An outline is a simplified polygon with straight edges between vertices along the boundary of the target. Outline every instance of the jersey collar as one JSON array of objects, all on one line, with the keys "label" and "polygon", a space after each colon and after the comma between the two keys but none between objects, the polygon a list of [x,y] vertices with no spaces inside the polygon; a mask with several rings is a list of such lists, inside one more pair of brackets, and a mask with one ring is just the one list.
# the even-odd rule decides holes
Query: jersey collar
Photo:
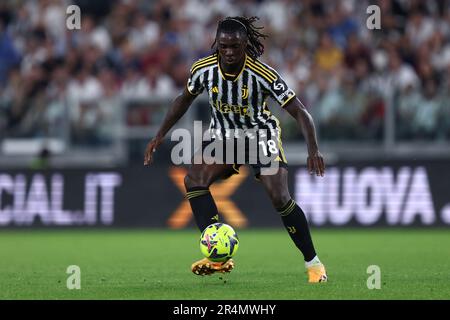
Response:
[{"label": "jersey collar", "polygon": [[245,55],[245,60],[243,65],[242,68],[239,73],[235,76],[234,77],[229,75],[222,70],[220,64],[220,57],[219,55],[217,61],[219,72],[221,76],[224,80],[227,80],[235,82],[240,76],[244,70],[247,64],[248,57],[246,53]]}]

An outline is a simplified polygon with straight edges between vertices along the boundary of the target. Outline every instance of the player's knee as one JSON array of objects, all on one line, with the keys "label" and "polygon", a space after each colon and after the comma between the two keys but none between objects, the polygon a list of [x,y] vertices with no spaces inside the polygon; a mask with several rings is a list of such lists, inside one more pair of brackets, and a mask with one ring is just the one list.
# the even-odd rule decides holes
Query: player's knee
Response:
[{"label": "player's knee", "polygon": [[187,174],[184,179],[184,184],[187,190],[188,189],[189,189],[196,186],[196,180],[189,174]]},{"label": "player's knee", "polygon": [[271,199],[272,203],[275,208],[280,208],[282,207],[291,199],[290,195],[286,194],[280,194],[276,193],[278,194],[273,194],[271,195]]},{"label": "player's knee", "polygon": [[197,175],[190,173],[189,173],[185,176],[184,181],[184,182],[186,189],[189,189],[195,187],[207,187],[208,185],[208,181],[200,176],[202,175]]}]

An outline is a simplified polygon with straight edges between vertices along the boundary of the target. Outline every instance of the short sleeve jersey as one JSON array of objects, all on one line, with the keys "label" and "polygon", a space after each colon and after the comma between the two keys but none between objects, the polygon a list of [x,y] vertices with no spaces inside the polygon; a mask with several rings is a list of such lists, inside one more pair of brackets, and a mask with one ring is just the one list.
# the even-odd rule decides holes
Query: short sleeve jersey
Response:
[{"label": "short sleeve jersey", "polygon": [[220,66],[217,53],[194,62],[190,70],[190,76],[187,83],[187,90],[194,95],[198,95],[205,91],[207,92],[212,115],[210,129],[222,131],[229,129],[279,129],[279,121],[268,109],[266,101],[270,95],[281,107],[285,107],[297,94],[289,87],[277,71],[256,59],[246,56],[244,65],[238,74],[230,75],[224,72]]}]

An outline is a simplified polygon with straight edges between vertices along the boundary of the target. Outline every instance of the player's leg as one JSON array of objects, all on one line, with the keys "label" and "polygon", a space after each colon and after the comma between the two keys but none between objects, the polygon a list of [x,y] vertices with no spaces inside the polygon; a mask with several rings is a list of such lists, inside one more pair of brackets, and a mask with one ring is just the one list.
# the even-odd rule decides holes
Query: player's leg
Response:
[{"label": "player's leg", "polygon": [[270,175],[260,175],[259,178],[269,196],[274,207],[278,211],[287,230],[293,241],[303,254],[305,261],[311,261],[316,255],[315,249],[312,242],[306,217],[301,209],[291,197],[288,188],[288,173],[286,168],[281,167],[276,174]]},{"label": "player's leg", "polygon": [[325,269],[323,265],[317,257],[311,236],[307,220],[303,211],[291,197],[288,188],[288,170],[281,166],[275,174],[267,175],[259,175],[259,179],[263,185],[271,200],[273,205],[280,215],[284,225],[294,243],[304,256],[305,264],[307,268],[310,282],[321,282],[327,280]]},{"label": "player's leg", "polygon": [[212,223],[218,222],[218,211],[213,198],[210,192],[209,187],[213,182],[221,178],[231,175],[234,171],[233,166],[228,164],[206,164],[193,164],[190,168],[184,180],[187,193],[186,192],[186,197],[189,201],[193,212],[196,223],[201,232],[209,225]]},{"label": "player's leg", "polygon": [[[218,211],[213,198],[209,190],[209,186],[215,181],[228,176],[235,172],[232,165],[220,164],[193,164],[185,178],[185,185],[187,192],[186,196],[189,200],[198,228],[202,231],[209,225],[218,221]],[[224,263],[208,261],[207,257],[193,263],[190,270],[197,275],[210,275],[216,272],[230,272],[234,267],[234,261],[230,259]]]}]

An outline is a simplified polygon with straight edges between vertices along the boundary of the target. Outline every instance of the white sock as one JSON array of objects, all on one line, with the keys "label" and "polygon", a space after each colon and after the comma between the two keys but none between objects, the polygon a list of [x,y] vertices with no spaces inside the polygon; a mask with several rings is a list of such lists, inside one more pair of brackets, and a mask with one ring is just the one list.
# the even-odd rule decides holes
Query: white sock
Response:
[{"label": "white sock", "polygon": [[311,261],[305,262],[305,267],[308,268],[312,266],[321,264],[321,262],[318,257],[317,254]]}]

